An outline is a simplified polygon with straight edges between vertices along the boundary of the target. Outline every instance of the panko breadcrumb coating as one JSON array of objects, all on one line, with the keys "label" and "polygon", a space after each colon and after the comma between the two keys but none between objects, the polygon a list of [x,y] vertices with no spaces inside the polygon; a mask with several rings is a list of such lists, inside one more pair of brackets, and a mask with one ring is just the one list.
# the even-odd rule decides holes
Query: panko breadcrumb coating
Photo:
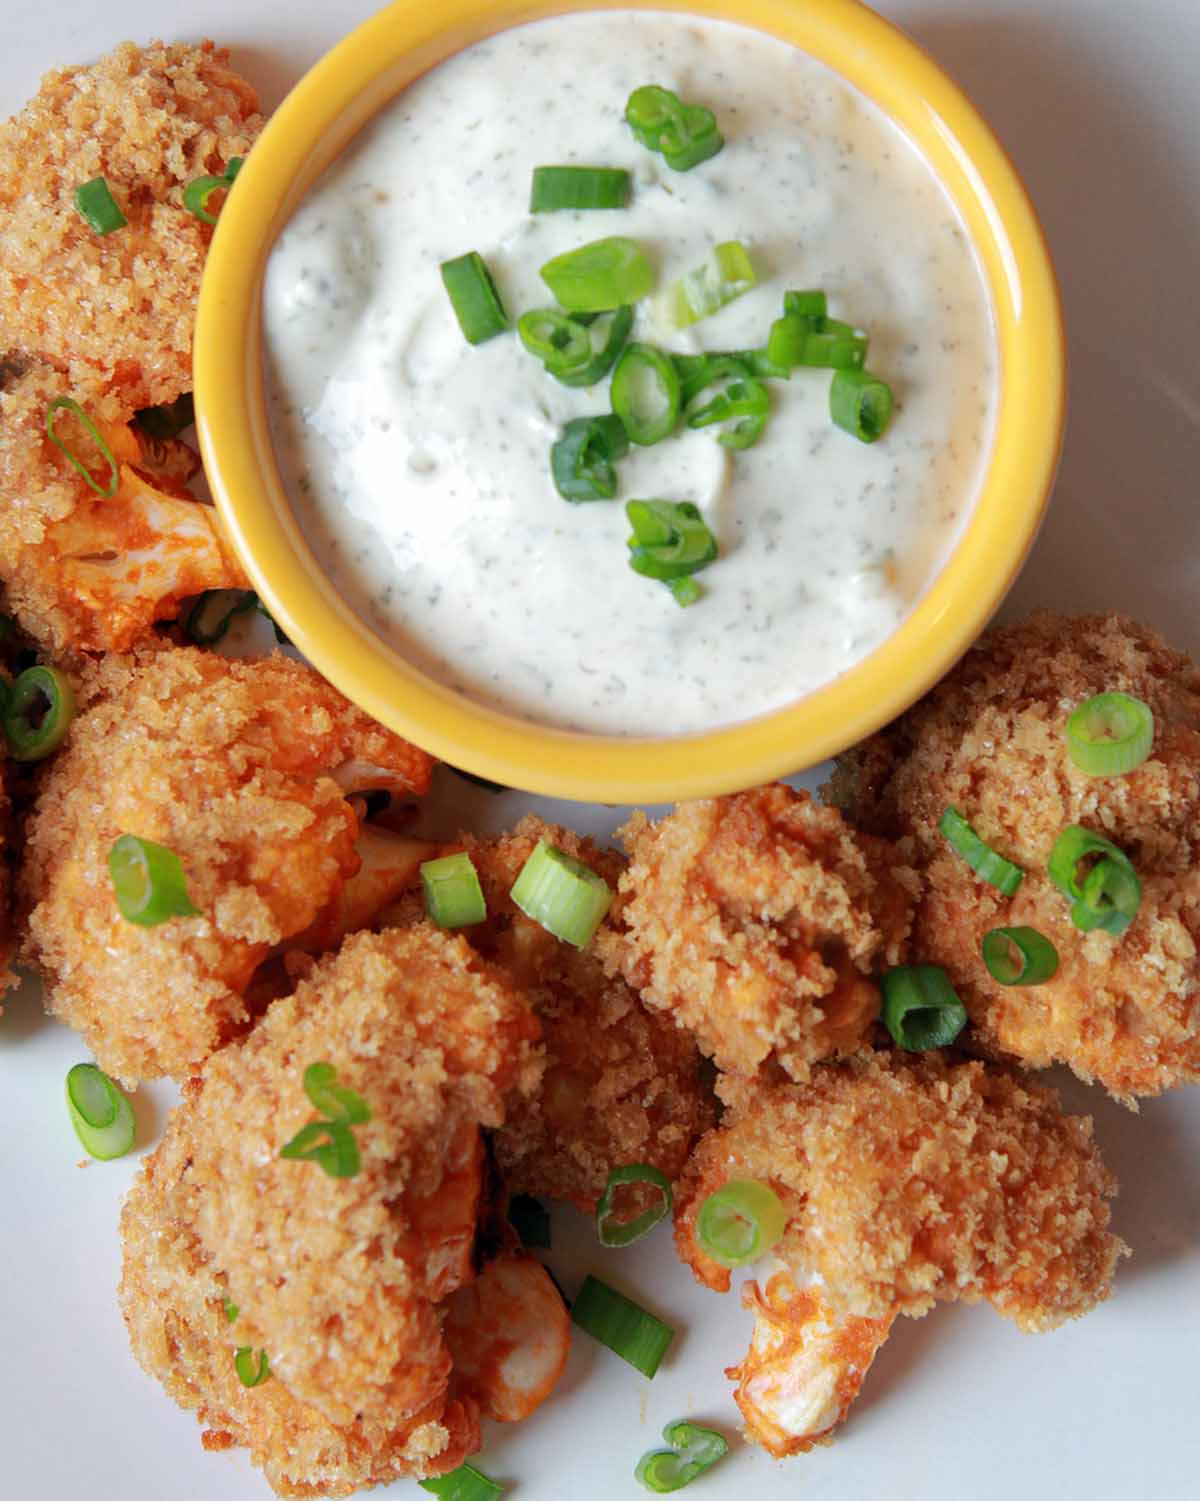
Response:
[{"label": "panko breadcrumb coating", "polygon": [[[46,75],[36,96],[0,130],[0,348],[42,357],[65,373],[70,392],[86,405],[95,396],[118,395],[126,419],[138,408],[170,402],[192,386],[191,357],[196,298],[212,229],[183,207],[183,188],[195,177],[221,174],[233,156],[246,156],[263,124],[254,89],[228,66],[228,53],[210,43],[165,45],[157,41],[143,48],[127,42],[91,66],[62,68]],[[129,222],[116,232],[98,236],[74,207],[76,188],[100,175]]]},{"label": "panko breadcrumb coating", "polygon": [[[452,1361],[437,1304],[474,1278],[472,1251],[482,1185],[478,1127],[501,1123],[504,1096],[534,1083],[536,1023],[521,995],[460,939],[422,927],[352,937],[270,1012],[247,1038],[212,1057],[171,1118],[164,1141],[144,1164],[122,1212],[124,1267],[119,1296],[135,1355],[180,1405],[197,1413],[210,1449],[244,1444],[280,1496],[344,1496],[366,1486],[451,1470],[479,1446],[479,1411],[473,1399],[451,1395]],[[280,1150],[315,1114],[301,1086],[305,1069],[316,1061],[334,1065],[339,1084],[357,1092],[372,1111],[369,1123],[353,1127],[362,1167],[352,1178],[331,1178],[316,1162],[280,1159]],[[272,1376],[247,1390],[234,1373],[234,1349],[265,1350]],[[223,1300],[238,1309],[231,1325]]]},{"label": "panko breadcrumb coating", "polygon": [[[72,394],[67,377],[47,364],[23,362],[0,392],[0,567],[10,603],[25,630],[55,657],[82,652],[126,650],[150,632],[156,621],[176,618],[184,600],[210,589],[245,587],[245,577],[222,533],[215,508],[197,500],[183,487],[186,471],[178,461],[191,453],[179,443],[167,454],[128,421],[119,396],[96,397],[81,403],[102,435],[119,467],[118,491],[109,498],[94,491],[47,435],[46,416],[52,400]],[[69,412],[58,410],[55,430],[104,486],[110,482],[111,468],[82,422]]]},{"label": "panko breadcrumb coating", "polygon": [[[422,794],[431,777],[431,759],[357,710],[309,668],[284,656],[239,662],[197,649],[180,647],[107,658],[84,672],[78,688],[81,708],[64,747],[49,764],[29,824],[19,891],[29,922],[23,955],[44,973],[48,1008],[84,1036],[102,1067],[128,1084],[167,1073],[180,1079],[250,1022],[247,991],[260,965],[283,945],[303,946],[310,927],[335,943],[326,921],[360,866],[358,813],[345,794],[363,784]],[[180,858],[196,914],[143,928],[123,918],[117,906],[106,859],[115,840],[126,832],[164,845]]]},{"label": "panko breadcrumb coating", "polygon": [[[1148,628],[1116,615],[1069,618],[1045,612],[988,633],[936,689],[897,722],[840,760],[828,792],[853,821],[876,833],[908,837],[924,872],[927,895],[917,914],[913,944],[917,957],[946,967],[974,1023],[965,1038],[1037,1068],[1059,1061],[1120,1097],[1150,1095],[1200,1077],[1200,671]],[[1047,862],[1058,835],[1073,823],[1101,833],[1128,853],[1142,882],[1142,901],[1132,925],[1119,937],[1074,928],[1067,901],[1047,875]],[[1093,695],[1118,690],[1142,699],[1154,710],[1155,738],[1150,759],[1122,777],[1089,777],[1070,760],[1064,731],[1069,713]],[[1061,965],[1054,978],[1034,987],[1004,987],[994,982],[980,958],[981,939],[995,926],[1032,926],[1055,943]],[[948,805],[958,809],[987,843],[1027,872],[1011,900],[975,876],[940,835],[937,824]]]},{"label": "panko breadcrumb coating", "polygon": [[[561,941],[520,911],[510,897],[511,886],[541,838],[595,869],[615,890],[624,863],[619,854],[530,814],[499,839],[464,837],[445,849],[466,849],[476,867],[487,905],[488,921],[461,931],[477,950],[501,965],[527,995],[543,1029],[546,1069],[539,1090],[511,1103],[504,1127],[493,1137],[493,1148],[510,1191],[567,1200],[591,1214],[614,1166],[650,1163],[673,1180],[682,1170],[692,1146],[713,1123],[715,1103],[706,1065],[691,1040],[667,1021],[647,1011],[621,978],[607,976],[593,946],[581,951]],[[616,1208],[619,1216],[638,1210],[633,1193]]]},{"label": "panko breadcrumb coating", "polygon": [[835,810],[819,807],[807,794],[778,783],[729,797],[685,803],[655,826],[638,813],[619,831],[631,859],[607,928],[596,941],[609,972],[622,974],[652,1009],[663,1011],[688,1030],[722,1070],[749,1075],[771,1061],[801,1081],[818,1060],[855,1051],[879,1017],[879,991],[869,976],[876,969],[901,962],[910,923],[915,879],[884,842],[855,834]]}]

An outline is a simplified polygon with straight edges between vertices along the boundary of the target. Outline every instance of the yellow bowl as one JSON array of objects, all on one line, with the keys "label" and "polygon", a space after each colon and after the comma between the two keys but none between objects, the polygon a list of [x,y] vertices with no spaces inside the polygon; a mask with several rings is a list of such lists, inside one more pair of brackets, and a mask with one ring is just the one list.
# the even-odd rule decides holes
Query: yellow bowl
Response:
[{"label": "yellow bowl", "polygon": [[[1008,157],[964,95],[913,42],[856,0],[528,0],[444,0],[434,7],[400,0],[350,34],[303,78],[269,121],[219,219],[201,292],[195,355],[198,428],[209,477],[221,515],[257,591],[286,633],[328,679],[376,718],[448,762],[483,776],[540,794],[607,802],[663,801],[729,792],[810,766],[870,733],[911,704],[969,647],[1012,583],[1037,532],[1058,461],[1065,405],[1065,350],[1057,285],[1038,221]],[[364,123],[409,82],[463,47],[510,26],[569,11],[613,8],[675,10],[754,27],[792,44],[826,64],[875,101],[919,148],[959,208],[984,268],[998,334],[1000,389],[992,450],[980,494],[960,541],[925,596],[891,637],[850,671],[787,707],[717,731],[672,738],[620,738],[552,730],[485,708],[425,677],[367,627],[329,584],[295,521],[274,460],[266,416],[261,367],[260,292],[266,258],[275,239],[309,187]]]}]

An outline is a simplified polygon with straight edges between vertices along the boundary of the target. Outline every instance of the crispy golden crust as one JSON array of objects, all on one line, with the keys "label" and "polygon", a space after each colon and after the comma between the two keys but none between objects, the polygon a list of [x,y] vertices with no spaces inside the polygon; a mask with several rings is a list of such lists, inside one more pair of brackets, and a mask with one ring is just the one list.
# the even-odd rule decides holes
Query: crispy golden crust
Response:
[{"label": "crispy golden crust", "polygon": [[[228,66],[228,53],[206,42],[198,46],[125,43],[91,66],[60,69],[45,76],[37,96],[0,128],[0,212],[5,228],[0,241],[0,350],[14,349],[41,356],[62,368],[78,398],[118,391],[126,417],[137,408],[171,401],[191,386],[191,348],[196,300],[212,229],[182,207],[183,188],[193,177],[221,173],[231,157],[247,154],[262,124],[254,89]],[[74,208],[74,189],[102,175],[129,222],[122,229],[100,237]]]},{"label": "crispy golden crust", "polygon": [[[84,672],[79,689],[81,708],[65,747],[49,764],[29,826],[20,889],[29,924],[24,956],[43,970],[50,1009],[84,1035],[103,1068],[129,1083],[167,1073],[181,1078],[249,1021],[245,993],[258,966],[278,945],[312,927],[360,865],[355,846],[359,820],[334,776],[347,763],[370,762],[418,794],[429,785],[430,759],[359,712],[308,667],[281,656],[253,662],[225,659],[197,649],[178,648],[107,658]],[[106,859],[113,843],[124,832],[162,843],[179,856],[198,915],[143,928],[124,920],[117,907]]]},{"label": "crispy golden crust", "polygon": [[[930,695],[895,724],[841,759],[827,793],[855,820],[875,832],[908,836],[924,871],[927,893],[914,929],[914,952],[947,968],[969,1009],[978,1043],[1038,1068],[1059,1060],[1120,1096],[1148,1095],[1200,1077],[1200,672],[1152,631],[1120,616],[1063,617],[1042,612],[1021,624],[992,631]],[[1134,924],[1119,938],[1079,932],[1070,921],[1069,906],[1045,872],[1057,836],[1071,823],[1096,830],[1125,848],[1139,872],[1144,894]],[[1071,762],[1063,733],[1069,712],[1098,692],[1124,690],[1148,703],[1156,716],[1152,757],[1126,776],[1089,778]],[[982,937],[997,925],[1034,927],[1053,940],[1061,960],[1055,979],[1035,987],[1002,988],[991,979],[979,956]],[[947,805],[958,808],[987,842],[1026,870],[1025,880],[1012,901],[976,878],[948,848],[936,827]]]},{"label": "crispy golden crust", "polygon": [[[452,1469],[479,1445],[475,1403],[450,1398],[451,1361],[436,1304],[475,1275],[470,1252],[479,1205],[479,1126],[500,1124],[505,1094],[533,1085],[536,1024],[522,997],[461,940],[424,926],[410,930],[356,935],[269,1012],[250,1036],[211,1058],[171,1119],[165,1139],[144,1165],[121,1215],[125,1265],[119,1295],[136,1357],[207,1429],[206,1448],[245,1444],[280,1496],[347,1495],[365,1486]],[[330,1178],[314,1162],[281,1160],[279,1150],[315,1114],[302,1089],[303,1071],[313,1062],[328,1062],[371,1107],[371,1121],[354,1127],[362,1169],[352,1178]],[[242,1344],[268,1352],[272,1379],[248,1391],[234,1378],[233,1349]],[[232,1328],[222,1310],[227,1296],[240,1310]]]},{"label": "crispy golden crust", "polygon": [[856,835],[834,810],[821,808],[806,794],[778,783],[734,796],[683,804],[656,826],[637,813],[620,832],[631,858],[608,927],[596,942],[607,969],[635,986],[648,1006],[670,1014],[724,1070],[748,1075],[772,1061],[801,1081],[822,1058],[847,1054],[859,1046],[879,1014],[878,988],[866,977],[878,966],[900,962],[908,932],[915,879],[882,841]]},{"label": "crispy golden crust", "polygon": [[951,1064],[937,1054],[876,1053],[816,1068],[806,1086],[723,1079],[718,1089],[728,1108],[721,1127],[703,1139],[676,1194],[676,1244],[681,1256],[706,1285],[727,1290],[730,1273],[703,1253],[695,1237],[696,1217],[706,1197],[730,1179],[768,1181],[789,1210],[788,1227],[776,1251],[795,1272],[818,1274],[833,1308],[858,1317],[884,1318],[894,1311],[920,1316],[936,1301],[987,1301],[1026,1331],[1043,1331],[1082,1314],[1108,1296],[1116,1265],[1127,1249],[1109,1230],[1108,1199],[1117,1189],[1092,1140],[1090,1119],[1064,1116],[1055,1094],[981,1062]]},{"label": "crispy golden crust", "polygon": [[519,911],[508,893],[538,840],[544,838],[594,869],[615,888],[625,863],[618,854],[531,815],[498,839],[480,839],[465,835],[448,849],[467,848],[479,874],[489,913],[487,923],[462,931],[476,949],[504,967],[528,997],[543,1029],[546,1069],[541,1087],[527,1098],[512,1100],[504,1127],[492,1139],[496,1156],[510,1190],[570,1201],[587,1214],[593,1212],[613,1166],[648,1162],[673,1179],[680,1173],[695,1142],[713,1124],[715,1103],[705,1063],[688,1036],[644,1008],[621,978],[607,976],[593,946],[581,951],[559,940]]}]

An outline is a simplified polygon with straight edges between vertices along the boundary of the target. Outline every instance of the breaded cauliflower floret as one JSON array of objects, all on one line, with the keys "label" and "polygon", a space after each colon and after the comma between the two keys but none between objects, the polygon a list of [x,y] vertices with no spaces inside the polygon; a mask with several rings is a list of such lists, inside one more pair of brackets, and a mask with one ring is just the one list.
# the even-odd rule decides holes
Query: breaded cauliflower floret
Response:
[{"label": "breaded cauliflower floret", "polygon": [[[352,937],[270,1012],[250,1036],[211,1058],[172,1117],[164,1141],[146,1161],[122,1212],[124,1268],[119,1296],[136,1357],[180,1405],[197,1412],[209,1449],[244,1444],[280,1496],[344,1496],[367,1486],[452,1470],[479,1445],[479,1409],[472,1396],[452,1393],[452,1357],[438,1304],[474,1279],[474,1241],[483,1183],[480,1127],[501,1124],[504,1098],[536,1080],[536,1023],[521,995],[461,940],[426,926]],[[333,1178],[315,1161],[283,1160],[280,1149],[316,1115],[302,1087],[304,1071],[315,1062],[333,1065],[338,1085],[355,1091],[370,1109],[370,1122],[352,1126],[362,1162],[355,1176]],[[248,1390],[236,1377],[233,1352],[244,1345],[267,1354],[271,1377]],[[231,1324],[224,1300],[238,1310]]]},{"label": "breaded cauliflower floret", "polygon": [[[36,96],[0,130],[0,351],[16,350],[48,360],[65,373],[71,393],[86,404],[94,395],[118,394],[126,417],[142,407],[170,402],[191,387],[191,350],[197,295],[212,228],[183,207],[183,189],[194,177],[222,174],[232,157],[246,155],[262,125],[255,90],[228,66],[228,53],[207,42],[199,45],[124,44],[91,66],[64,68],[46,75]],[[129,223],[110,234],[97,235],[73,205],[74,190],[102,176]]]},{"label": "breaded cauliflower floret", "polygon": [[752,1180],[770,1185],[788,1214],[785,1232],[774,1250],[785,1268],[762,1291],[748,1283],[748,1299],[756,1314],[755,1342],[743,1363],[731,1369],[751,1437],[779,1456],[804,1451],[841,1422],[896,1314],[920,1316],[937,1301],[987,1302],[1026,1332],[1044,1331],[1085,1313],[1108,1296],[1117,1264],[1128,1248],[1110,1231],[1108,1199],[1117,1189],[1092,1140],[1090,1119],[1064,1116],[1055,1094],[981,1062],[950,1063],[937,1054],[868,1053],[846,1061],[818,1066],[805,1086],[726,1078],[717,1087],[728,1108],[720,1126],[702,1141],[676,1194],[676,1246],[699,1280],[722,1292],[730,1286],[730,1273],[705,1253],[697,1238],[697,1215],[709,1195],[733,1180]]},{"label": "breaded cauliflower floret", "polygon": [[620,832],[631,859],[607,928],[596,940],[608,972],[622,974],[651,1008],[669,1014],[723,1070],[748,1075],[770,1061],[801,1081],[820,1059],[848,1054],[858,1047],[879,1015],[879,993],[869,974],[900,959],[911,919],[913,877],[884,842],[859,836],[832,810],[819,807],[807,794],[778,784],[731,796],[682,804],[656,826],[637,813]]},{"label": "breaded cauliflower floret", "polygon": [[[917,957],[946,967],[971,1015],[973,1040],[1036,1068],[1063,1061],[1085,1080],[1097,1080],[1118,1096],[1148,1095],[1200,1079],[1200,671],[1149,629],[1116,615],[1071,618],[1041,612],[1023,623],[990,631],[937,688],[897,722],[840,760],[828,792],[851,819],[872,832],[908,837],[925,876],[927,895],[918,913],[912,944]],[[1142,882],[1141,902],[1132,925],[1121,936],[1081,932],[1071,922],[1069,902],[1050,880],[1046,866],[1057,838],[1069,825],[1081,825],[1113,841],[1129,855]],[[1069,714],[1094,694],[1122,691],[1146,701],[1155,715],[1152,755],[1132,772],[1114,777],[1089,776],[1073,765],[1064,735]],[[1006,987],[995,983],[980,959],[984,934],[996,926],[1031,926],[1053,941],[1061,962],[1054,978],[1036,986]],[[987,843],[1026,872],[1017,894],[1011,900],[978,878],[948,846],[937,825],[947,806],[957,808]]]},{"label": "breaded cauliflower floret", "polygon": [[[358,813],[346,794],[364,785],[421,794],[430,781],[430,759],[356,709],[308,667],[282,656],[238,662],[196,649],[178,648],[105,659],[82,675],[80,709],[65,746],[48,766],[29,825],[20,889],[29,924],[24,953],[44,973],[49,1009],[84,1035],[103,1068],[130,1084],[167,1073],[181,1079],[250,1021],[247,992],[260,965],[283,947],[324,947],[342,936],[330,923],[360,867]],[[155,841],[179,856],[196,915],[140,927],[120,915],[107,863],[112,844],[124,833]],[[401,843],[395,882],[374,892],[379,907],[410,879],[421,854]]]},{"label": "breaded cauliflower floret", "polygon": [[[176,618],[184,600],[210,589],[245,587],[245,577],[223,535],[215,509],[190,495],[140,430],[126,423],[129,413],[114,396],[81,402],[118,464],[117,492],[109,498],[93,490],[46,433],[47,412],[55,398],[71,395],[66,377],[46,364],[26,364],[0,393],[0,565],[11,606],[25,629],[53,655],[127,649],[149,633],[156,621]],[[111,468],[82,421],[61,408],[56,414],[56,431],[104,487],[110,483]]]}]

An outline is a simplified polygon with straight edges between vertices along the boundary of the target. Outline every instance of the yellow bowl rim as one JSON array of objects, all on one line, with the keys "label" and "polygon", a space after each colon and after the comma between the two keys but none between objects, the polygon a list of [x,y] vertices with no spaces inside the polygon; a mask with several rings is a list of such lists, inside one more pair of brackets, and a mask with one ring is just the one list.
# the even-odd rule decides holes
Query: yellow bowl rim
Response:
[{"label": "yellow bowl rim", "polygon": [[[1066,352],[1057,282],[1041,227],[1017,171],[968,98],[910,38],[857,0],[449,0],[434,8],[396,0],[341,41],[303,77],[267,122],[220,216],[201,288],[195,346],[197,426],[210,487],[227,531],[257,592],[290,639],[332,683],[379,721],[453,765],[504,784],[543,795],[613,803],[668,801],[733,791],[809,767],[864,738],[903,710],[945,673],[976,638],[1014,580],[1036,535],[1054,479],[1065,420]],[[896,632],[849,671],[787,707],[718,730],[663,739],[575,734],[520,720],[470,701],[419,673],[361,621],[329,585],[292,516],[271,450],[262,388],[259,295],[268,249],[309,184],[355,132],[399,87],[464,46],[509,26],[560,14],[605,9],[675,11],[754,27],[809,52],[871,97],[920,149],[960,210],[982,265],[992,305],[1000,364],[1000,389],[990,461],[971,517],[941,572]]]}]

